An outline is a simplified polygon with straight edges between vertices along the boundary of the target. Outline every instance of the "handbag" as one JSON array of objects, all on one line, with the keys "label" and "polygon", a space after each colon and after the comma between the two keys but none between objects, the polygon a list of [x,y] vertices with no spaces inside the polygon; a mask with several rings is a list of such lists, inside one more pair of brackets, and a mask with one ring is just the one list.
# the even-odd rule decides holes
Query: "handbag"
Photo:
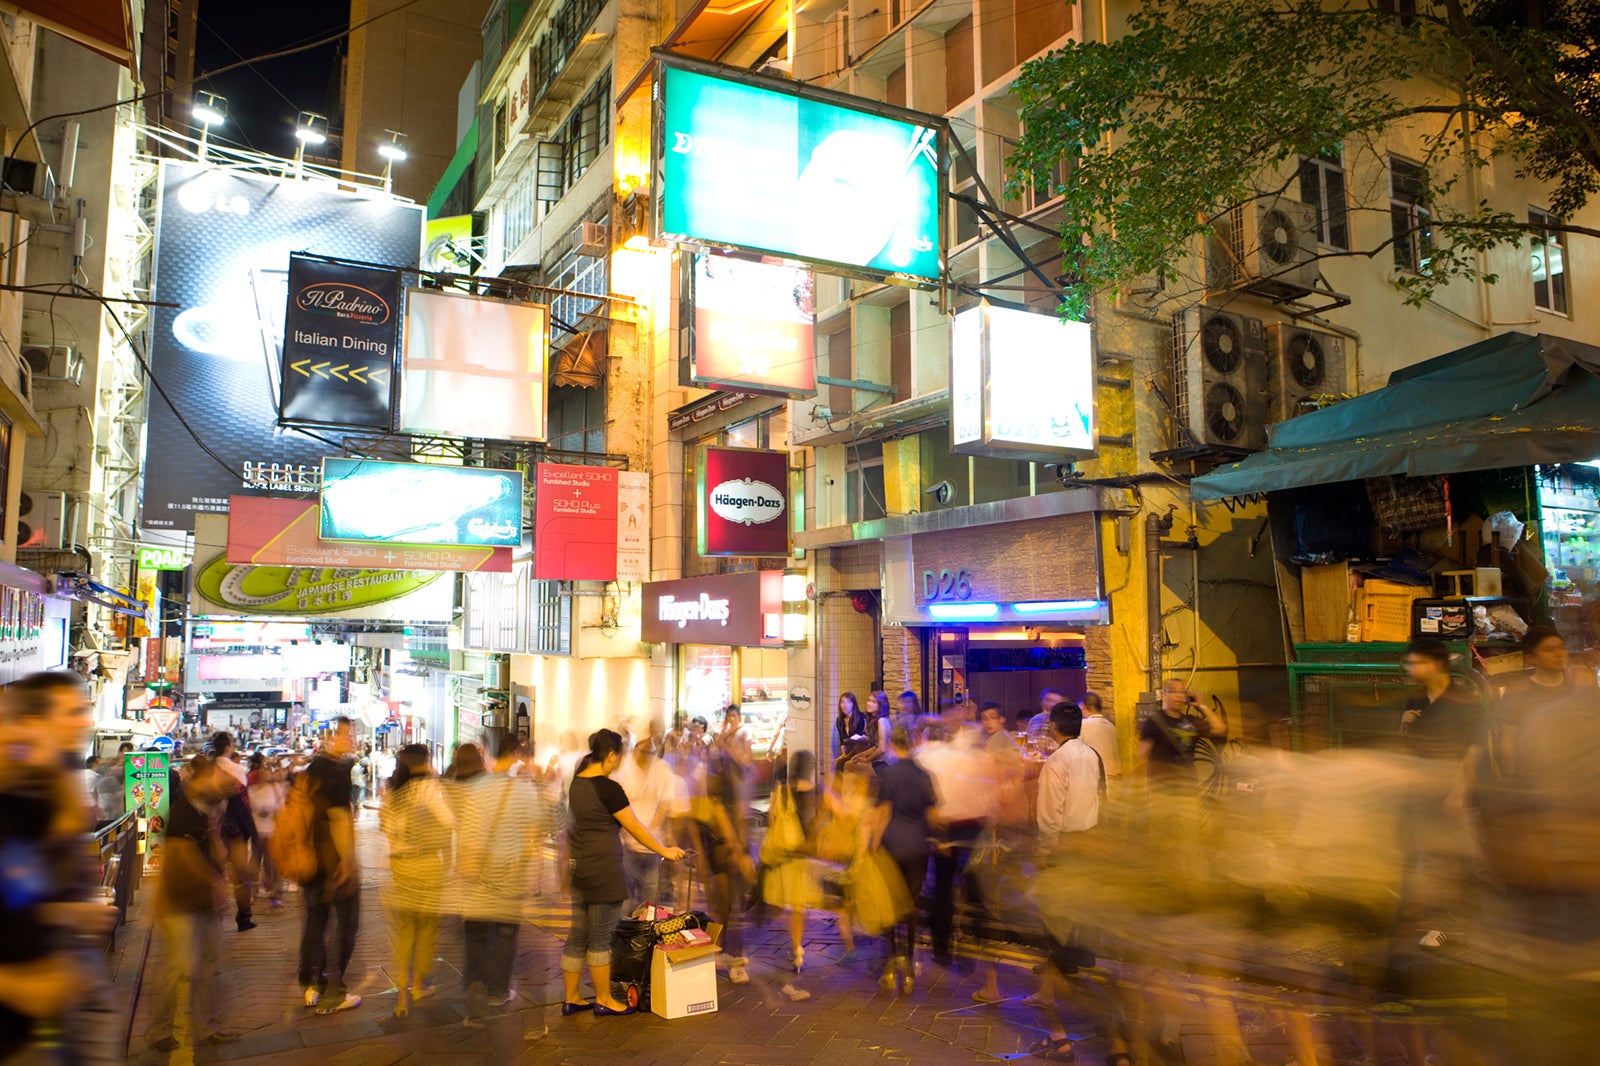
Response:
[{"label": "handbag", "polygon": [[847,867],[857,856],[857,829],[853,819],[844,819],[830,813],[822,816],[809,850],[814,857],[822,861]]},{"label": "handbag", "polygon": [[777,866],[793,857],[803,849],[805,841],[789,788],[780,788],[773,793],[771,807],[769,811],[769,825],[758,854],[762,864],[769,867]]}]

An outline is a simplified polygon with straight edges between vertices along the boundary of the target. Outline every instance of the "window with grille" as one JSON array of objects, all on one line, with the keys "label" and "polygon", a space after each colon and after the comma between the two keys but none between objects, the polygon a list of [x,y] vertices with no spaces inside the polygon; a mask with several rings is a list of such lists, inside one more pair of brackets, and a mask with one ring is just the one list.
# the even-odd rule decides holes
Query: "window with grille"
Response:
[{"label": "window with grille", "polygon": [[1431,213],[1427,204],[1427,174],[1422,166],[1391,156],[1389,162],[1391,193],[1390,207],[1395,267],[1399,270],[1416,273],[1425,271],[1432,254],[1434,242],[1431,226]]},{"label": "window with grille", "polygon": [[530,583],[530,597],[528,617],[528,650],[530,654],[571,655],[571,602],[570,587],[564,582],[536,580]]},{"label": "window with grille", "polygon": [[1529,223],[1536,228],[1531,239],[1531,264],[1535,306],[1539,309],[1562,315],[1569,314],[1568,292],[1569,288],[1565,272],[1565,258],[1559,219],[1545,211],[1529,209]]},{"label": "window with grille", "polygon": [[1315,156],[1301,157],[1299,170],[1300,200],[1316,208],[1319,244],[1346,251],[1350,246],[1346,177],[1341,157],[1335,153],[1325,153]]}]

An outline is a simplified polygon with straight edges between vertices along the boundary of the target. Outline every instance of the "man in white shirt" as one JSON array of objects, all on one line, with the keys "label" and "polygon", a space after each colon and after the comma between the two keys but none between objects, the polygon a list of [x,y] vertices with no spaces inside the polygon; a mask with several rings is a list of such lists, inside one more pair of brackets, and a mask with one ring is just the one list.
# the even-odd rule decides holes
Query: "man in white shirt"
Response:
[{"label": "man in white shirt", "polygon": [[1051,733],[1058,746],[1041,769],[1038,786],[1037,819],[1042,849],[1052,850],[1066,843],[1071,834],[1090,830],[1098,824],[1105,771],[1096,750],[1079,738],[1084,717],[1081,711],[1070,703],[1063,702],[1051,710]]},{"label": "man in white shirt", "polygon": [[1109,783],[1114,783],[1121,775],[1120,757],[1116,724],[1104,714],[1101,697],[1095,692],[1085,693],[1080,705],[1083,713],[1082,727],[1080,739],[1094,749],[1101,759]]},{"label": "man in white shirt", "polygon": [[994,757],[979,745],[980,731],[963,727],[954,738],[946,738],[943,725],[935,718],[929,728],[927,741],[915,755],[915,760],[932,778],[938,802],[930,818],[939,841],[933,855],[934,893],[930,907],[930,933],[935,963],[946,967],[951,961],[950,942],[954,927],[956,878],[960,875],[969,911],[982,913],[983,901],[979,884],[965,874],[967,863],[979,835],[996,812],[997,792]]},{"label": "man in white shirt", "polygon": [[[624,791],[634,814],[657,840],[668,840],[668,820],[672,816],[676,788],[674,776],[669,766],[656,755],[661,732],[659,724],[651,722],[649,738],[636,743],[632,751],[624,756],[612,778]],[[630,914],[642,903],[660,902],[660,863],[657,855],[642,846],[629,833],[623,833],[624,853],[624,871],[628,894],[625,913]]]}]

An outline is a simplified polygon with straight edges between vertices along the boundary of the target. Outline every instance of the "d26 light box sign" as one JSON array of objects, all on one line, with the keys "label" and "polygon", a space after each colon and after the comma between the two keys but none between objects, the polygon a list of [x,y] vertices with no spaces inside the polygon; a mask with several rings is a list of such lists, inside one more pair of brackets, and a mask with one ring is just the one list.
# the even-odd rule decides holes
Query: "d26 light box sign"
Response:
[{"label": "d26 light box sign", "polygon": [[697,471],[698,547],[701,556],[784,557],[790,552],[788,452],[709,446],[703,449]]}]

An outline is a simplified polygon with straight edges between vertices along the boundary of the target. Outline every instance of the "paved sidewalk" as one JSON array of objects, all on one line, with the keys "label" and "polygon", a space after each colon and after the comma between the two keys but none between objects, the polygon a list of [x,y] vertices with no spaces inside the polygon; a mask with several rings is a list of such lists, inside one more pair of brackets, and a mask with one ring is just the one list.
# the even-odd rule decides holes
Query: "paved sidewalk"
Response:
[{"label": "paved sidewalk", "polygon": [[[388,875],[374,815],[364,811],[358,828],[365,869],[362,929],[347,981],[365,1000],[356,1010],[324,1017],[304,1008],[294,979],[301,914],[298,894],[282,910],[257,909],[258,929],[224,934],[227,969],[220,992],[225,1026],[244,1035],[237,1044],[192,1049],[186,1043],[170,1056],[149,1051],[146,1031],[165,956],[158,936],[152,946],[129,1059],[148,1066],[217,1062],[375,1066],[391,1064],[596,1063],[671,1066],[681,1063],[753,1064],[977,1063],[1021,1057],[1046,1032],[1044,1012],[1022,1002],[1034,988],[1035,953],[1021,949],[992,951],[1008,1001],[982,1006],[970,998],[980,981],[970,958],[947,970],[925,961],[913,995],[884,994],[875,984],[882,941],[862,940],[861,962],[845,967],[833,920],[814,916],[808,926],[806,968],[798,977],[786,971],[787,938],[781,921],[748,936],[751,983],[738,987],[719,977],[719,1013],[669,1022],[648,1014],[625,1018],[561,1017],[559,959],[567,910],[557,899],[530,909],[515,970],[517,1002],[482,1031],[464,1028],[459,924],[445,920],[435,976],[441,994],[415,1005],[404,1022],[392,1018],[395,997],[378,897]],[[1422,1065],[1424,1056],[1452,1046],[1454,1031],[1485,1043],[1493,1030],[1480,1002],[1459,1001],[1419,1011],[1414,1005],[1377,1005],[1368,997],[1311,993],[1236,979],[1166,972],[1148,976],[1110,967],[1085,976],[1069,1016],[1080,1062],[1103,1062],[1108,1048],[1096,1029],[1104,1016],[1104,1000],[1093,994],[1121,977],[1142,990],[1133,1011],[1169,1021],[1135,1025],[1153,1043],[1137,1049],[1136,1062],[1201,1066],[1289,1062],[1298,1047],[1322,1049],[1299,1066],[1363,1063],[1373,1066]],[[782,989],[791,982],[813,995],[795,1002]]]}]

